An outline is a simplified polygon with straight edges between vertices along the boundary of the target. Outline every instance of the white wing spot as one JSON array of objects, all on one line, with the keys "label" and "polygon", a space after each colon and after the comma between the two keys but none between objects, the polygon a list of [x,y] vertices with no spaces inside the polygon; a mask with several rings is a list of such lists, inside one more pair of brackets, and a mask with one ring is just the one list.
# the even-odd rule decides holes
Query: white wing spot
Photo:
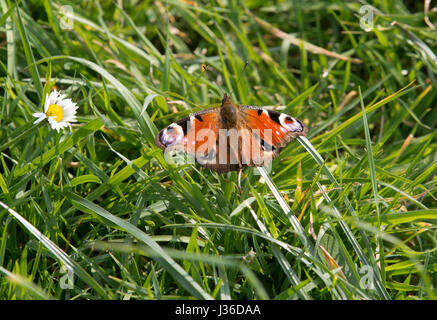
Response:
[{"label": "white wing spot", "polygon": [[[300,123],[293,118],[285,114],[281,114],[279,118],[280,124],[289,131],[294,132],[299,131],[297,132],[301,132],[303,129]],[[291,119],[291,122],[287,122],[285,121],[287,118]]]}]

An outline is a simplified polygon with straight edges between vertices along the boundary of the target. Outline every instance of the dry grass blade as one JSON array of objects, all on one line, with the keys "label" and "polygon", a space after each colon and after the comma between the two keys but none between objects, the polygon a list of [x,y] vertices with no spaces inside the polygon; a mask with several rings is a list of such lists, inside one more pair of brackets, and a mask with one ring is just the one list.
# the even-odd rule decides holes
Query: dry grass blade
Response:
[{"label": "dry grass blade", "polygon": [[349,61],[353,63],[358,64],[362,63],[362,60],[355,58],[351,58],[325,49],[286,33],[279,29],[274,27],[264,20],[258,17],[254,16],[248,11],[248,14],[263,28],[277,37],[288,41],[292,44],[298,46],[303,45],[303,49],[312,53],[316,54],[320,54],[344,61]]}]

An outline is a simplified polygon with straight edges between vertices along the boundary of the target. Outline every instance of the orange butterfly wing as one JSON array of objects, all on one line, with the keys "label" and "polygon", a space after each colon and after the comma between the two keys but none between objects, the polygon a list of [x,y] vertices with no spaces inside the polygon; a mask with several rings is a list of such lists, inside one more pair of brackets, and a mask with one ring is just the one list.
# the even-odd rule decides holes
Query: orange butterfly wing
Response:
[{"label": "orange butterfly wing", "polygon": [[260,131],[261,138],[266,143],[277,149],[285,147],[290,140],[299,136],[305,136],[308,129],[301,121],[283,113],[256,107],[246,106],[240,106],[242,118],[248,127],[253,131],[258,130]]},{"label": "orange butterfly wing", "polygon": [[[178,121],[161,130],[156,137],[155,144],[166,152],[173,150],[178,150],[194,156],[197,162],[204,167],[214,170],[220,173],[239,169],[239,164],[229,164],[229,147],[225,149],[219,147],[219,130],[223,128],[219,116],[220,108],[211,108],[200,111]],[[224,164],[219,161],[225,159]]]},{"label": "orange butterfly wing", "polygon": [[[156,145],[165,151],[175,149],[193,155],[198,163],[203,166],[221,173],[241,169],[247,166],[254,166],[267,165],[272,158],[276,157],[292,138],[306,135],[307,127],[299,120],[285,114],[257,107],[245,106],[238,107],[238,120],[235,128],[225,128],[227,122],[221,115],[220,108],[207,109],[193,114],[172,124],[160,131],[155,140]],[[220,129],[227,129],[226,133],[223,137]]]}]

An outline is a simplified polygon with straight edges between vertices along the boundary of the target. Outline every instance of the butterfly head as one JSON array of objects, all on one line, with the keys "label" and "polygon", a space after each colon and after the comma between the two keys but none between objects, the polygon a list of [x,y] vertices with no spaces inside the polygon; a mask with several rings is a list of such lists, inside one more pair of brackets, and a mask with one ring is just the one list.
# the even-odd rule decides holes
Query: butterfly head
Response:
[{"label": "butterfly head", "polygon": [[233,103],[230,97],[228,97],[225,93],[220,109],[220,114],[223,122],[226,128],[233,128],[237,124],[238,118],[238,110],[237,106]]}]

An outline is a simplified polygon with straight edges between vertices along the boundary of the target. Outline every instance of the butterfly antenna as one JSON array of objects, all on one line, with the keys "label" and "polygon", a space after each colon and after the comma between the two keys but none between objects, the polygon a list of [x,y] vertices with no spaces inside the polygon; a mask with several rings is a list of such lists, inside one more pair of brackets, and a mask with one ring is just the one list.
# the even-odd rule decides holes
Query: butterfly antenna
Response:
[{"label": "butterfly antenna", "polygon": [[[239,76],[238,76],[236,84],[238,88],[238,85],[240,82],[242,76],[245,70],[249,63],[246,59],[245,64],[241,71],[240,72]],[[234,91],[233,89],[234,97],[236,97],[236,95]]]},{"label": "butterfly antenna", "polygon": [[186,96],[188,96],[194,86],[198,84],[197,83],[202,75],[207,71],[208,67],[209,66],[205,64],[201,64],[201,71],[193,82],[190,86],[186,94]]},{"label": "butterfly antenna", "polygon": [[221,93],[221,96],[223,96],[227,93],[224,91],[223,91],[221,87],[217,85],[217,87]]},{"label": "butterfly antenna", "polygon": [[[237,85],[239,84],[241,77],[243,73],[248,65],[249,62],[246,60],[245,64],[240,73],[237,79]],[[220,91],[222,96],[223,96],[227,93],[223,91],[220,87],[221,86],[217,86]],[[234,90],[233,90],[231,86],[231,90],[233,94],[233,97],[237,97]]]},{"label": "butterfly antenna", "polygon": [[237,84],[239,83],[242,75],[249,63],[246,59],[245,64],[240,73],[237,80]]}]

